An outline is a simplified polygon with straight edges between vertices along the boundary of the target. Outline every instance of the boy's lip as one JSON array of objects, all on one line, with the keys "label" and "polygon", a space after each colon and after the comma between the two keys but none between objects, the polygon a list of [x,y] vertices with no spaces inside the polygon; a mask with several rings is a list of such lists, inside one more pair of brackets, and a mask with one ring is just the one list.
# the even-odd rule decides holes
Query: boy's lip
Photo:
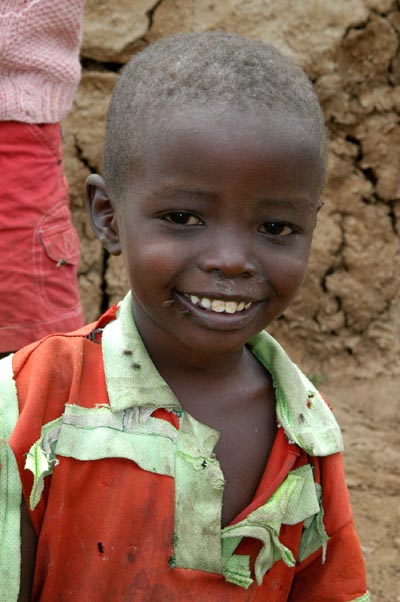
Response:
[{"label": "boy's lip", "polygon": [[[192,316],[199,323],[209,328],[220,330],[231,330],[245,326],[253,317],[261,301],[251,300],[247,297],[236,297],[217,294],[184,293],[179,291],[174,291],[173,295],[183,309],[183,313]],[[225,311],[214,311],[210,308],[204,308],[198,303],[193,303],[191,299],[194,296],[200,299],[217,300],[227,303],[244,303],[248,306],[240,310],[237,310],[232,313]]]},{"label": "boy's lip", "polygon": [[190,300],[192,304],[197,305],[203,309],[217,313],[223,313],[234,314],[250,308],[254,301],[243,297],[237,297],[215,294],[217,295],[204,294],[182,293],[186,298]]},{"label": "boy's lip", "polygon": [[257,302],[257,300],[247,295],[228,295],[223,293],[217,292],[199,292],[175,291],[188,297],[192,296],[196,296],[200,298],[207,298],[226,301],[226,302],[233,301],[239,302],[242,301],[246,303],[253,303]]}]

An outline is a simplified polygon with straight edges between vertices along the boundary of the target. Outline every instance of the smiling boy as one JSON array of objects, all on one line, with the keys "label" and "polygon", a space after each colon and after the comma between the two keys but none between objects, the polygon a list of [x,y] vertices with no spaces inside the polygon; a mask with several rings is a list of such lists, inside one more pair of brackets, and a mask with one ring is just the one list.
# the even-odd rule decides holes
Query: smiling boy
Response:
[{"label": "smiling boy", "polygon": [[338,426],[320,394],[263,329],[284,312],[303,282],[325,174],[326,139],[320,106],[304,73],[276,50],[259,42],[224,33],[178,35],[149,47],[127,65],[115,89],[109,110],[105,147],[105,179],[95,174],[88,178],[88,206],[94,231],[105,249],[114,256],[123,253],[132,291],[93,325],[70,335],[53,336],[22,350],[1,364],[3,414],[11,434],[10,449],[4,451],[3,489],[7,494],[8,528],[18,530],[19,480],[29,509],[22,528],[22,585],[18,599],[19,569],[6,564],[12,552],[18,556],[20,543],[9,536],[2,560],[2,600],[29,600],[32,576],[32,599],[40,601],[212,601],[367,602],[364,568],[350,508],[341,461],[342,440]]}]

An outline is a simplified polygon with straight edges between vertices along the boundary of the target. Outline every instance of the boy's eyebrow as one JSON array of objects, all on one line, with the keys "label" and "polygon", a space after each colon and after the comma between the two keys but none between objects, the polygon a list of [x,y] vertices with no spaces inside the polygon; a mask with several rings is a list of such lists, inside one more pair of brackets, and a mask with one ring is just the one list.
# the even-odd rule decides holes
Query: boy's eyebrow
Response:
[{"label": "boy's eyebrow", "polygon": [[[210,190],[206,190],[195,187],[180,187],[173,185],[166,185],[153,189],[151,193],[153,195],[157,195],[161,193],[166,197],[183,196],[187,197],[192,196],[200,197],[206,201],[210,200],[214,200],[218,198],[219,194]],[[272,198],[264,197],[259,199],[257,203],[260,207],[267,206],[270,208],[285,208],[298,209],[306,203],[310,203],[310,198],[303,198],[299,196],[294,198]]]},{"label": "boy's eyebrow", "polygon": [[295,197],[293,198],[284,198],[280,199],[268,198],[264,198],[260,199],[259,204],[262,205],[268,205],[268,207],[273,207],[275,206],[280,208],[284,207],[288,207],[293,209],[297,209],[305,203],[310,202],[310,199],[306,198]]},{"label": "boy's eyebrow", "polygon": [[191,188],[178,187],[174,185],[168,185],[155,188],[152,192],[153,194],[157,194],[162,193],[167,196],[182,195],[188,196],[189,195],[194,195],[204,197],[213,197],[217,196],[215,193],[195,187]]}]

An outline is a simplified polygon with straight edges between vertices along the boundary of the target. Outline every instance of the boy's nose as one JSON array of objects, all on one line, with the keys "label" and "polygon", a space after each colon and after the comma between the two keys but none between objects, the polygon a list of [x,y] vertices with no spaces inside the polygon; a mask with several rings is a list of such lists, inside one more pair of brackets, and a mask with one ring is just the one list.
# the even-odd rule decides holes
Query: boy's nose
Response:
[{"label": "boy's nose", "polygon": [[210,245],[199,256],[199,263],[202,270],[206,272],[217,272],[228,278],[245,277],[252,277],[256,272],[256,266],[254,261],[251,256],[246,244],[236,235],[232,234],[228,236],[220,236],[214,239]]}]

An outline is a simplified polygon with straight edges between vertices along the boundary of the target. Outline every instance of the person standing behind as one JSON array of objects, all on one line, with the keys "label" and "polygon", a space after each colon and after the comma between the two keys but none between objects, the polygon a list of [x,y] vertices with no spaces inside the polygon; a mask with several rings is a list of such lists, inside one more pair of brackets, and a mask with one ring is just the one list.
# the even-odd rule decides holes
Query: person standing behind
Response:
[{"label": "person standing behind", "polygon": [[77,285],[77,267],[79,256],[79,239],[71,221],[68,185],[63,172],[63,160],[60,122],[70,109],[80,78],[79,48],[82,36],[83,0],[3,0],[0,4],[0,286],[0,357],[55,331],[69,331],[80,327],[84,321]]}]

